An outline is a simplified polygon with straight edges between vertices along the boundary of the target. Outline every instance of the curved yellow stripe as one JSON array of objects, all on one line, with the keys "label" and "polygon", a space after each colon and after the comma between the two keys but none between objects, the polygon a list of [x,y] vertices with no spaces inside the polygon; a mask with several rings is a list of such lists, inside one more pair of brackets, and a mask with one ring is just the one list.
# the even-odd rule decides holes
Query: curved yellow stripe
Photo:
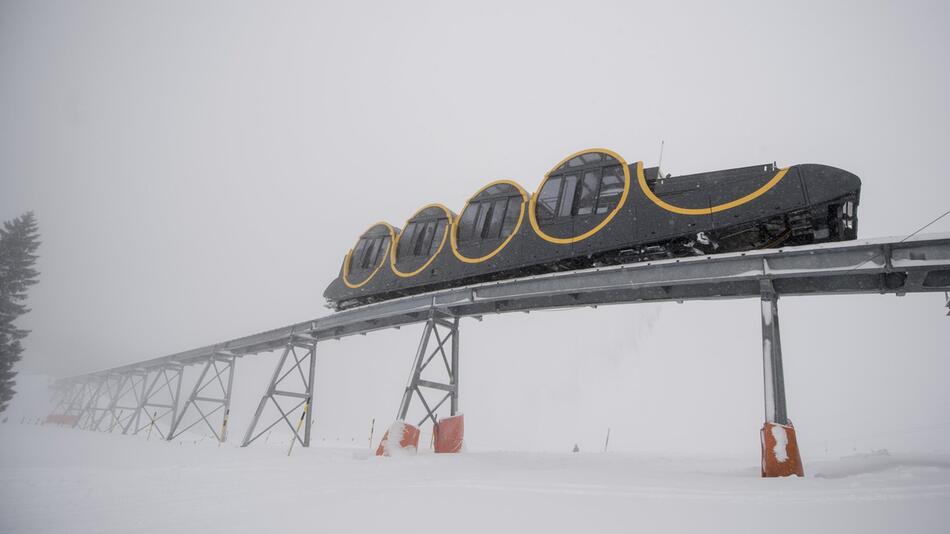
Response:
[{"label": "curved yellow stripe", "polygon": [[668,211],[684,215],[708,215],[733,208],[742,205],[751,201],[766,193],[783,179],[789,169],[788,167],[780,169],[777,174],[766,183],[754,192],[732,201],[707,208],[684,208],[672,205],[662,200],[649,188],[644,175],[642,162],[638,162],[637,169],[638,181],[643,192],[647,197],[658,206]]},{"label": "curved yellow stripe", "polygon": [[421,266],[417,269],[409,273],[404,273],[398,270],[396,266],[396,252],[398,249],[398,243],[401,233],[395,237],[392,247],[392,254],[390,254],[390,264],[392,272],[398,276],[404,278],[408,278],[417,275],[429,266],[439,254],[443,248],[447,240],[451,225],[454,219],[450,210],[442,204],[434,203],[422,207],[409,218],[403,228],[405,228],[413,218],[421,212],[432,207],[437,207],[441,209],[445,212],[448,222],[443,234],[438,250]]},{"label": "curved yellow stripe", "polygon": [[[569,244],[581,241],[594,235],[607,225],[618,212],[622,209],[628,196],[631,181],[629,167],[624,159],[617,153],[607,149],[596,148],[579,151],[563,159],[548,172],[531,198],[528,212],[531,225],[537,235],[546,241],[556,244]],[[539,227],[536,215],[536,205],[538,196],[544,185],[549,178],[551,173],[557,170],[566,162],[581,155],[595,152],[608,154],[620,163],[625,177],[623,193],[617,206],[607,216],[603,221],[590,230],[578,236],[567,238],[558,238],[547,235]],[[642,161],[637,164],[642,166]]]},{"label": "curved yellow stripe", "polygon": [[[493,257],[506,247],[518,232],[523,221],[526,206],[528,199],[527,193],[520,185],[513,181],[509,180],[498,180],[483,187],[470,197],[466,202],[462,210],[452,223],[450,238],[450,242],[451,248],[456,258],[463,262],[472,264],[484,262]],[[522,196],[522,200],[519,216],[515,227],[512,232],[495,250],[488,254],[478,258],[469,258],[465,256],[458,250],[457,239],[457,235],[458,225],[463,213],[468,207],[472,200],[485,190],[497,184],[506,184],[514,186]]]},{"label": "curved yellow stripe", "polygon": [[[347,287],[354,289],[361,287],[369,282],[379,270],[385,262],[385,256],[380,260],[379,264],[366,279],[359,283],[355,284],[351,283],[348,279],[348,275],[353,249],[349,249],[344,261],[342,280]],[[393,227],[389,224],[385,222],[377,222],[370,226],[361,236],[377,226],[382,225],[388,228],[390,235],[390,244],[386,254],[390,255],[394,249],[393,245],[395,238],[395,232]]]}]

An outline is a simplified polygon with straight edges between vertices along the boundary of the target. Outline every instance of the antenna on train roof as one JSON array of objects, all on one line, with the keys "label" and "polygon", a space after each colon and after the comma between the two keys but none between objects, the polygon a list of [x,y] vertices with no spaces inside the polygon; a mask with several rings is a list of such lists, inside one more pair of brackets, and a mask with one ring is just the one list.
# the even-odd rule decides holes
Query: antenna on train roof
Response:
[{"label": "antenna on train roof", "polygon": [[[662,160],[664,148],[665,141],[661,139],[661,144],[659,156],[657,165],[658,171],[662,170],[661,169]],[[658,176],[660,174],[662,174],[658,172]]]}]

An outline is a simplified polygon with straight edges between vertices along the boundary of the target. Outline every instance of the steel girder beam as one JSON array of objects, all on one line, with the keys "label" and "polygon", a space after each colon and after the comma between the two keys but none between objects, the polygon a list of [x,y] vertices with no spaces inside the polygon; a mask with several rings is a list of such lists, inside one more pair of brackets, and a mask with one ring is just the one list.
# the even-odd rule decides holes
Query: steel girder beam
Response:
[{"label": "steel girder beam", "polygon": [[[207,359],[199,377],[182,409],[173,420],[166,440],[172,440],[202,422],[204,422],[217,440],[222,443],[226,440],[228,419],[229,415],[235,363],[236,359],[235,355],[224,353],[216,353],[211,357]],[[182,422],[192,406],[197,414],[197,418],[185,427],[181,428]],[[218,411],[222,412],[222,422],[217,430],[211,421],[211,417]],[[217,387],[209,388],[214,383]]]},{"label": "steel girder beam", "polygon": [[[254,416],[247,430],[241,446],[246,447],[283,420],[287,424],[293,434],[293,439],[305,447],[309,447],[311,434],[312,420],[311,414],[316,360],[316,340],[305,336],[293,336],[282,352],[271,379],[261,399]],[[257,430],[261,416],[269,399],[279,413],[279,417],[261,430]],[[277,388],[292,374],[295,378],[289,381],[294,384],[299,377],[299,386],[302,392],[292,391],[285,386],[282,390]],[[295,411],[302,406],[301,421],[295,426],[291,419]],[[277,400],[282,397],[292,399],[292,407],[288,410]],[[301,422],[304,427],[303,436],[300,435]]]},{"label": "steel girder beam", "polygon": [[[439,314],[431,313],[425,324],[413,365],[397,414],[397,419],[405,421],[414,396],[418,398],[426,415],[416,426],[420,426],[428,420],[432,422],[433,426],[438,425],[438,410],[449,399],[450,415],[457,415],[459,410],[458,366],[459,360],[459,317],[446,317]],[[422,378],[423,373],[438,355],[444,367],[443,382]],[[439,401],[433,404],[424,396],[422,388],[444,392]],[[435,349],[430,351],[430,344],[434,341]]]},{"label": "steel girder beam", "polygon": [[179,364],[168,363],[159,368],[146,371],[145,378],[146,387],[133,414],[129,418],[123,428],[123,434],[128,434],[131,429],[132,436],[147,428],[150,437],[152,428],[156,430],[163,439],[168,435],[159,427],[159,422],[168,417],[173,421],[178,410],[183,374],[183,366]]}]

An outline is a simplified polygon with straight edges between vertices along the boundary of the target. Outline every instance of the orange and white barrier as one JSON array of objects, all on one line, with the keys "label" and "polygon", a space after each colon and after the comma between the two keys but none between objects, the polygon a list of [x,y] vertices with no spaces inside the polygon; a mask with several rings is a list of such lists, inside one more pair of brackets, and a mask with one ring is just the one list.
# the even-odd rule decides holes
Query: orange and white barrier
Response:
[{"label": "orange and white barrier", "polygon": [[75,415],[49,414],[46,419],[46,423],[53,423],[62,425],[66,425],[70,426],[75,425],[80,416]]},{"label": "orange and white barrier", "polygon": [[456,453],[461,452],[463,444],[464,432],[464,415],[458,415],[439,420],[438,424],[434,428],[434,449],[436,453]]},{"label": "orange and white barrier", "polygon": [[396,421],[385,433],[376,451],[376,456],[394,456],[402,454],[414,454],[417,452],[420,433],[420,429],[403,421]]},{"label": "orange and white barrier", "polygon": [[798,447],[794,428],[790,421],[787,425],[766,422],[761,431],[762,457],[761,472],[763,477],[804,476],[803,466]]}]

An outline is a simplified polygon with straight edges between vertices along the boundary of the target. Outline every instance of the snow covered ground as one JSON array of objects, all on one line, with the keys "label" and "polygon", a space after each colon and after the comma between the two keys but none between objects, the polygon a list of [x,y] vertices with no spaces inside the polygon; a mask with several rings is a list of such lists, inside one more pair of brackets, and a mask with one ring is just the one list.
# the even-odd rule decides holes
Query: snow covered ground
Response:
[{"label": "snow covered ground", "polygon": [[219,446],[208,440],[174,442],[107,434],[25,424],[12,420],[0,426],[0,533],[18,533],[323,532],[633,532],[950,532],[950,454],[905,455],[882,452],[824,459],[806,458],[806,478],[759,479],[756,457],[652,457],[621,453],[549,454],[470,451],[459,455],[439,455],[423,452],[413,457],[375,458],[365,448],[296,448],[288,459],[285,440],[273,440],[240,450],[234,442]]}]

